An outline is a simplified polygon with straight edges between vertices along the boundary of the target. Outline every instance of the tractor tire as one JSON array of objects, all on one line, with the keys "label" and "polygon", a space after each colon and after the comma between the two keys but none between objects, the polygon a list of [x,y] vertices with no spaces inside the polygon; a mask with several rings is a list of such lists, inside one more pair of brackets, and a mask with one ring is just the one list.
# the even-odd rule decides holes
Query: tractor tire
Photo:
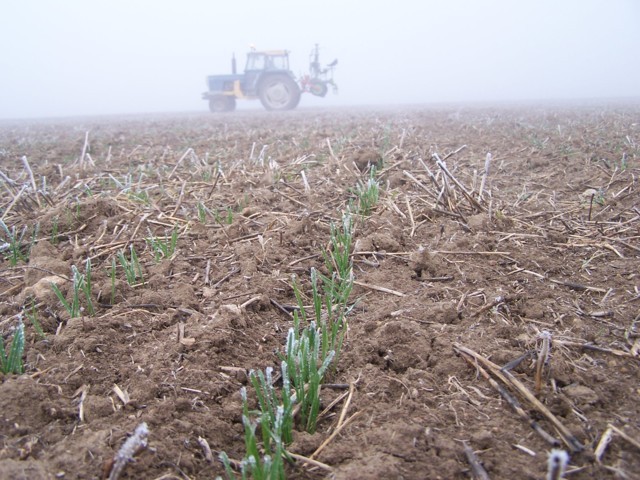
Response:
[{"label": "tractor tire", "polygon": [[321,81],[313,80],[315,81],[312,81],[310,86],[310,90],[309,90],[314,96],[325,97],[328,92],[328,88],[326,83]]},{"label": "tractor tire", "polygon": [[299,86],[290,76],[280,74],[270,75],[263,79],[260,83],[258,91],[260,100],[265,109],[277,111],[288,110],[294,109],[299,104],[301,93]]},{"label": "tractor tire", "polygon": [[236,103],[235,98],[230,96],[222,95],[213,95],[209,100],[209,108],[212,113],[218,113],[231,111],[235,109]]}]

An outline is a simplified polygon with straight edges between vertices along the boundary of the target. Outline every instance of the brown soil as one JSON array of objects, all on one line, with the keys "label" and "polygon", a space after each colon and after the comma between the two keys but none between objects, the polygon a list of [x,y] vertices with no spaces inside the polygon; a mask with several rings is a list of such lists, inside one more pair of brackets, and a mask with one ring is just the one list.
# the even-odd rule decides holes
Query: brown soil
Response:
[{"label": "brown soil", "polygon": [[[221,450],[238,461],[244,454],[240,393],[248,370],[276,366],[292,319],[275,305],[293,305],[292,276],[296,275],[308,295],[310,267],[322,268],[331,222],[337,222],[372,165],[377,165],[382,194],[371,215],[357,219],[353,253],[355,281],[348,335],[336,369],[326,381],[356,387],[349,405],[343,400],[321,419],[316,435],[297,432],[289,451],[309,457],[332,433],[344,408],[351,420],[314,459],[332,467],[330,472],[298,462],[287,467],[290,478],[471,478],[465,441],[493,479],[544,479],[548,452],[554,447],[529,425],[534,421],[571,454],[568,479],[640,478],[639,336],[640,206],[640,107],[579,107],[374,110],[303,110],[282,114],[243,112],[219,116],[197,115],[7,122],[0,124],[0,170],[16,184],[1,183],[2,216],[9,227],[27,228],[23,243],[28,244],[38,226],[27,262],[1,263],[0,331],[7,344],[24,308],[34,308],[46,336],[40,339],[26,315],[25,374],[4,376],[0,385],[0,478],[101,478],[121,445],[141,421],[149,424],[149,445],[124,470],[120,478],[211,478],[224,473],[216,455]],[[83,272],[87,257],[91,258],[95,315],[70,318],[49,287],[53,281],[68,295],[72,264]],[[119,266],[113,291],[109,270],[116,253],[133,245],[140,256],[145,282],[129,287]],[[173,257],[156,261],[147,237],[168,235],[175,225],[180,235]],[[485,358],[503,367],[549,410],[559,427],[496,370],[475,368]],[[550,355],[536,389],[536,358],[546,334],[551,336]],[[609,425],[619,428],[598,460],[593,452]],[[491,171],[480,199],[480,186],[487,152],[492,153]],[[523,409],[520,417],[494,386],[507,390]],[[322,390],[323,406],[344,392],[328,386]],[[25,155],[33,172],[37,195],[21,159]],[[207,459],[198,437],[209,443],[214,459]],[[435,156],[444,160],[451,177],[445,178]],[[198,203],[208,208],[203,223],[198,217]]]}]

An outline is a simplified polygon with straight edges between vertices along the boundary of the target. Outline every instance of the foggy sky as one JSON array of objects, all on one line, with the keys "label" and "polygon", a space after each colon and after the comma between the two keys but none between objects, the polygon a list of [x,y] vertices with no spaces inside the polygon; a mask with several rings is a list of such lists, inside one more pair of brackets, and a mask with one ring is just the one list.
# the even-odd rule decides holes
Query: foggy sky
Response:
[{"label": "foggy sky", "polygon": [[[319,42],[323,64],[339,58],[335,79],[340,88],[338,96],[330,93],[324,100],[304,95],[300,105],[377,105],[444,102],[640,97],[640,2],[636,0],[396,0],[340,1],[244,0],[240,2],[209,0],[95,0],[40,0],[4,1],[0,3],[0,118],[18,118],[125,113],[207,111],[207,103],[201,99],[207,74],[230,73],[230,56],[235,52],[241,70],[250,43],[261,49],[288,49],[291,53],[292,69],[297,76],[307,71],[310,51]],[[261,108],[257,101],[250,107]]]}]

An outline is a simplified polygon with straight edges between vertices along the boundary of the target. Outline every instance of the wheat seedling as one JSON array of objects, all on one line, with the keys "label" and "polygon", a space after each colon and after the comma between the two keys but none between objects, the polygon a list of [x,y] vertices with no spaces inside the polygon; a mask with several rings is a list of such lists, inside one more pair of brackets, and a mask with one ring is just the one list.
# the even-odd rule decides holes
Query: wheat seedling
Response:
[{"label": "wheat seedling", "polygon": [[163,238],[159,237],[151,236],[147,239],[148,244],[150,245],[154,253],[154,258],[156,262],[158,262],[163,259],[171,258],[175,252],[178,238],[178,229],[176,225],[172,231],[171,235]]},{"label": "wheat seedling", "polygon": [[70,304],[55,283],[51,283],[51,287],[55,294],[69,314],[71,318],[76,318],[82,313],[83,309],[80,304],[80,299],[83,293],[86,300],[86,305],[90,316],[95,314],[91,296],[91,262],[88,258],[85,264],[85,274],[80,273],[75,265],[71,266],[72,272],[72,298]]},{"label": "wheat seedling", "polygon": [[109,273],[111,281],[111,289],[110,304],[113,305],[115,301],[115,286],[116,266],[116,262],[114,257],[112,257],[111,262],[111,266],[109,270]]},{"label": "wheat seedling", "polygon": [[293,406],[296,398],[290,394],[290,381],[287,369],[287,363],[283,362],[281,365],[281,369],[283,385],[281,399],[277,394],[273,380],[273,368],[267,367],[264,374],[260,371],[256,372],[252,370],[248,376],[256,392],[262,416],[261,425],[263,442],[268,442],[268,432],[274,429],[276,423],[278,408],[282,406],[282,419],[281,436],[285,444],[290,444],[293,440]]},{"label": "wheat seedling", "polygon": [[122,250],[117,253],[118,260],[124,270],[127,283],[132,286],[136,284],[139,278],[140,283],[144,283],[144,280],[141,267],[139,261],[138,256],[133,245],[130,245],[130,259],[128,260]]},{"label": "wheat seedling", "polygon": [[320,354],[321,332],[313,320],[301,333],[298,313],[294,311],[294,325],[288,332],[284,361],[287,365],[288,373],[296,393],[296,402],[300,404],[300,422],[308,433],[315,433],[320,403],[320,385],[327,369],[333,360],[335,352],[330,350],[323,359]]},{"label": "wheat seedling", "polygon": [[380,187],[378,182],[375,177],[376,171],[375,167],[372,167],[369,179],[367,181],[364,185],[360,180],[356,187],[355,192],[358,199],[358,214],[365,216],[369,216],[379,199]]},{"label": "wheat seedling", "polygon": [[32,299],[28,311],[25,309],[24,313],[29,320],[32,324],[36,333],[40,339],[45,339],[45,334],[40,323],[38,319],[36,307],[35,303]]},{"label": "wheat seedling", "polygon": [[16,266],[19,260],[26,262],[28,259],[28,255],[25,255],[22,251],[23,246],[22,241],[27,229],[26,225],[19,236],[16,232],[16,228],[14,225],[10,230],[3,220],[0,218],[0,227],[4,232],[5,236],[4,240],[0,238],[0,252],[9,252],[4,257],[8,259],[10,266]]},{"label": "wheat seedling", "polygon": [[198,202],[197,205],[198,219],[200,223],[205,224],[206,222],[207,213],[209,213],[209,211],[203,202]]},{"label": "wheat seedling", "polygon": [[[288,457],[282,440],[282,433],[284,417],[284,409],[281,405],[277,407],[273,428],[262,429],[263,435],[263,448],[264,452],[262,456],[256,432],[258,424],[268,423],[268,415],[264,413],[255,421],[251,420],[248,407],[246,390],[244,386],[240,391],[243,399],[243,411],[242,420],[245,431],[245,456],[240,463],[241,479],[252,478],[256,480],[284,480],[286,476],[284,470],[284,459]],[[226,475],[230,479],[235,479],[236,477],[231,467],[231,463],[226,453],[221,451],[219,457],[225,468]]]},{"label": "wheat seedling", "polygon": [[0,336],[0,372],[7,374],[11,373],[22,374],[24,370],[22,359],[25,344],[24,329],[24,325],[21,319],[20,319],[12,340],[8,355],[7,356],[3,340]]}]

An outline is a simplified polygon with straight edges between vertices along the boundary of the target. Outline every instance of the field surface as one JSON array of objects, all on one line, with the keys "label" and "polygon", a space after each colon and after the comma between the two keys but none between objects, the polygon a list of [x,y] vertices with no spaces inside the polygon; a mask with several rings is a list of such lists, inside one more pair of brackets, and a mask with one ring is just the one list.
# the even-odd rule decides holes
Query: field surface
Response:
[{"label": "field surface", "polygon": [[[0,374],[0,477],[16,479],[209,479],[226,474],[218,456],[224,450],[235,466],[246,455],[241,388],[245,386],[250,410],[258,408],[249,371],[279,371],[293,316],[313,308],[312,271],[330,277],[334,235],[348,221],[352,240],[348,251],[353,285],[346,306],[344,342],[322,380],[320,414],[315,433],[307,433],[298,415],[285,468],[288,478],[382,479],[467,478],[520,479],[545,479],[548,453],[554,448],[569,453],[568,479],[639,478],[640,466],[640,106],[579,106],[300,110],[284,114],[244,111],[222,115],[194,114],[4,122],[0,124],[0,206],[3,223],[0,271],[0,332],[7,352],[22,322],[25,336],[24,374]],[[135,461],[119,463],[124,443],[144,421],[148,428],[148,445],[135,445]]]}]

